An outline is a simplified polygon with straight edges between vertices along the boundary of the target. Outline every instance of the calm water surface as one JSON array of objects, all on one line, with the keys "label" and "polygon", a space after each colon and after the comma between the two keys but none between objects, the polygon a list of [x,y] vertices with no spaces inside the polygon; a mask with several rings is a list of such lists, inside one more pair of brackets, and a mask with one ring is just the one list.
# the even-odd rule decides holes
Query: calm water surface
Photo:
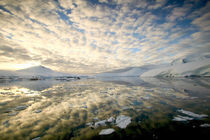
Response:
[{"label": "calm water surface", "polygon": [[[6,83],[1,81],[0,86],[0,139],[4,140],[8,140],[12,139],[16,140],[47,139],[119,139],[176,139],[181,138],[210,139],[210,79],[204,79],[200,78],[192,79],[158,79],[150,78],[140,79],[137,77],[119,77],[117,78],[83,79],[75,81],[65,82],[51,80],[33,81],[23,81]],[[131,118],[131,123],[129,123],[125,129],[119,128],[114,119],[111,123],[105,121],[111,117],[116,118],[121,115],[124,115]],[[112,128],[116,131],[108,135],[99,135],[100,131],[108,128]],[[208,115],[208,117],[198,117],[182,113],[181,110],[188,111],[201,115],[202,114]],[[187,120],[178,121],[175,119],[181,117]],[[95,123],[106,120],[99,125]]]}]

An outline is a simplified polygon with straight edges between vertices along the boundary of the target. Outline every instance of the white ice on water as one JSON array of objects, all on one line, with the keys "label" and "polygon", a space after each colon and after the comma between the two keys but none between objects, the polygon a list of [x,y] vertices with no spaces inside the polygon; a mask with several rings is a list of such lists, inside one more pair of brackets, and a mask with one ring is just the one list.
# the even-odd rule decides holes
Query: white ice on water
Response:
[{"label": "white ice on water", "polygon": [[116,121],[116,125],[122,129],[125,129],[131,122],[131,117],[123,115],[121,115],[117,117]]},{"label": "white ice on water", "polygon": [[99,121],[95,123],[95,126],[96,128],[100,126],[106,126],[106,124],[107,120],[101,120],[103,121]]},{"label": "white ice on water", "polygon": [[210,124],[204,123],[206,124],[201,124],[200,127],[210,127]]},{"label": "white ice on water", "polygon": [[173,121],[184,121],[193,120],[193,118],[188,117],[179,115],[176,117],[174,117]]},{"label": "white ice on water", "polygon": [[209,116],[205,114],[200,114],[200,115],[192,112],[181,109],[177,111],[179,112],[189,116],[196,118],[201,118],[199,119],[204,118]]},{"label": "white ice on water", "polygon": [[109,117],[111,118],[107,119],[107,122],[112,123],[114,123],[115,119],[114,117]]},{"label": "white ice on water", "polygon": [[107,129],[104,129],[100,131],[99,135],[108,135],[114,132],[115,130],[111,128]]}]

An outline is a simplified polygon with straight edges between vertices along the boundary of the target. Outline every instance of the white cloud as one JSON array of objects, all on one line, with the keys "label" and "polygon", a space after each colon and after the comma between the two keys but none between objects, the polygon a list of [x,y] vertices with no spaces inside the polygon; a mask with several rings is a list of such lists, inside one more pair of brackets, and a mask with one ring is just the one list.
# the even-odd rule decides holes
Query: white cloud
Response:
[{"label": "white cloud", "polygon": [[[186,8],[186,5],[179,7],[175,6],[171,13],[166,14],[167,19],[165,22],[163,18],[151,11],[162,7],[166,4],[166,0],[158,0],[153,2],[134,0],[129,1],[119,0],[108,1],[106,0],[99,0],[100,4],[94,4],[85,0],[59,0],[58,3],[51,0],[43,1],[39,0],[19,1],[7,0],[9,1],[0,1],[1,5],[10,12],[0,9],[0,36],[2,41],[0,51],[5,51],[6,46],[18,52],[13,54],[9,57],[5,52],[0,56],[1,60],[1,64],[10,63],[11,65],[4,65],[11,69],[13,63],[27,63],[33,64],[35,62],[48,66],[57,70],[75,73],[89,73],[100,72],[120,68],[132,66],[140,66],[144,64],[159,63],[168,63],[174,58],[183,57],[198,50],[194,48],[198,45],[197,41],[203,44],[207,42],[205,35],[209,35],[209,13],[204,12],[201,16],[201,12],[194,13],[192,24],[200,28],[198,29],[190,26],[188,30],[178,26],[178,21],[184,20],[191,7]],[[175,44],[169,44],[175,40],[177,40]],[[191,30],[197,30],[192,33],[188,34]],[[23,57],[28,57],[27,62]],[[187,35],[187,39],[183,37]],[[167,11],[167,8],[162,9]],[[159,23],[157,22],[163,20]]]}]

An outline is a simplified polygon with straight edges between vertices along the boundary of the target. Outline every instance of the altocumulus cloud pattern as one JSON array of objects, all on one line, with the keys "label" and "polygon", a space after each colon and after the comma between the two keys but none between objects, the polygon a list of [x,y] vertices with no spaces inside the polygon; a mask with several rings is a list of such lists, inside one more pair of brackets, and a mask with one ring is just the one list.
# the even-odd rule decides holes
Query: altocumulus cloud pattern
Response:
[{"label": "altocumulus cloud pattern", "polygon": [[210,53],[210,44],[209,40],[210,34],[210,3],[206,0],[125,0],[0,0],[0,64],[3,69],[18,69],[18,64],[35,65],[39,64],[47,66],[60,71],[75,73],[82,73],[86,74],[102,72],[115,69],[148,64],[156,64],[169,63],[173,60],[180,58],[208,56]]}]

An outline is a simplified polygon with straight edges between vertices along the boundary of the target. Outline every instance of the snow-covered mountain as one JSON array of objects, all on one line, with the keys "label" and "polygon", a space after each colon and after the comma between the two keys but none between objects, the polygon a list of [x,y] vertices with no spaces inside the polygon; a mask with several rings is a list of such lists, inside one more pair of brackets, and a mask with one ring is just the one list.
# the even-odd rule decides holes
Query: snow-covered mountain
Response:
[{"label": "snow-covered mountain", "polygon": [[205,59],[203,60],[187,62],[180,63],[171,65],[172,66],[161,67],[154,69],[149,70],[140,75],[142,77],[180,77],[197,76],[210,76],[210,59]]},{"label": "snow-covered mountain", "polygon": [[14,71],[7,71],[3,70],[5,71],[1,70],[0,72],[0,76],[12,76],[27,77],[52,77],[67,76],[73,76],[75,75],[63,73],[54,71],[50,69],[43,66],[35,66],[33,67],[32,67],[20,70]]},{"label": "snow-covered mountain", "polygon": [[210,76],[210,58],[204,57],[201,59],[195,59],[197,58],[190,59],[192,58],[178,59],[174,60],[171,64],[157,65],[147,65],[139,67],[131,67],[103,73],[97,74],[94,76],[99,77],[126,77],[131,76],[150,77],[182,77],[205,76]]},{"label": "snow-covered mountain", "polygon": [[[114,71],[107,72],[98,74],[95,75],[98,77],[129,77],[133,76],[132,77],[141,75],[143,73],[151,69],[153,69],[157,67],[156,65],[144,65],[146,66],[138,67],[131,67],[123,69],[119,69]],[[165,66],[164,64],[163,66]]]}]

